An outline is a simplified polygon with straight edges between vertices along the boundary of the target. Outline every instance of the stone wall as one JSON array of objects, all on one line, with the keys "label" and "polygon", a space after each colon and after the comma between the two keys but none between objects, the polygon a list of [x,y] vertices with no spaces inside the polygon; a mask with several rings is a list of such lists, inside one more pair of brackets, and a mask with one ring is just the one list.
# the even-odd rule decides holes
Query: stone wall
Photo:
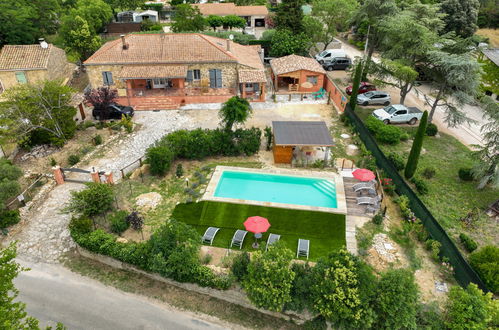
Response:
[{"label": "stone wall", "polygon": [[49,75],[47,74],[47,70],[29,70],[25,71],[0,71],[0,80],[2,85],[4,89],[7,89],[18,85],[18,82],[16,78],[16,72],[24,72],[28,83],[34,83],[48,79]]}]

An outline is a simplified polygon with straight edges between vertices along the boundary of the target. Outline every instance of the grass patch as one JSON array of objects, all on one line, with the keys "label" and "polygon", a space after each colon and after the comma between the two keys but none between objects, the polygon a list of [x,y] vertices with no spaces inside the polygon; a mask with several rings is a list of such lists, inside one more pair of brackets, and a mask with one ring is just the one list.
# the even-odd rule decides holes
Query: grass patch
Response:
[{"label": "grass patch", "polygon": [[373,238],[375,234],[383,232],[383,225],[377,225],[370,221],[360,228],[357,228],[356,235],[358,251],[360,255],[368,255],[368,250],[372,245]]},{"label": "grass patch", "polygon": [[[299,238],[310,240],[310,260],[316,260],[334,250],[338,250],[346,245],[345,234],[345,216],[340,214],[257,206],[252,205],[212,202],[205,201],[197,203],[181,204],[177,205],[173,211],[172,217],[177,220],[183,221],[191,225],[202,235],[208,226],[220,227],[213,243],[214,246],[228,248],[233,235],[236,229],[244,229],[243,223],[247,217],[257,215],[267,218],[271,224],[269,231],[262,236],[261,242],[266,242],[269,232],[281,235],[281,239],[290,250],[296,251]],[[248,233],[243,244],[243,250],[253,251],[251,245],[254,241],[253,233]]]},{"label": "grass patch", "polygon": [[77,256],[72,256],[66,261],[65,266],[74,272],[96,280],[106,285],[114,287],[123,291],[141,295],[162,301],[182,310],[187,310],[213,316],[225,321],[240,325],[247,328],[264,329],[300,329],[297,325],[279,318],[278,318],[236,305],[205,295],[190,291],[147,278],[133,272],[113,268],[106,265]]}]

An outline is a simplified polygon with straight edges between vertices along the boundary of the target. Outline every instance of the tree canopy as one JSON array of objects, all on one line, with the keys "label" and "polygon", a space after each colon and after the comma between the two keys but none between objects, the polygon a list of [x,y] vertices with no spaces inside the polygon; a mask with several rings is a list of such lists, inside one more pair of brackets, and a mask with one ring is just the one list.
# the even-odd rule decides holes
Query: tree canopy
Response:
[{"label": "tree canopy", "polygon": [[471,37],[476,31],[478,27],[477,24],[478,15],[480,4],[478,0],[468,0],[464,1],[460,0],[442,0],[440,5],[441,7],[441,11],[446,14],[444,19],[445,23],[445,32],[453,32],[462,37]]},{"label": "tree canopy", "polygon": [[225,102],[219,112],[219,116],[223,125],[224,125],[226,130],[232,130],[233,125],[239,123],[244,123],[248,119],[252,112],[252,110],[247,100],[238,96],[234,96]]},{"label": "tree canopy", "polygon": [[283,0],[277,7],[276,14],[274,20],[277,29],[284,29],[292,31],[294,33],[299,33],[304,32],[303,20],[303,16],[302,5],[304,4],[304,0]]},{"label": "tree canopy", "polygon": [[173,32],[192,32],[203,31],[207,24],[205,18],[201,14],[198,8],[192,6],[188,4],[180,4],[175,7],[176,9],[174,18],[174,22],[171,27]]}]

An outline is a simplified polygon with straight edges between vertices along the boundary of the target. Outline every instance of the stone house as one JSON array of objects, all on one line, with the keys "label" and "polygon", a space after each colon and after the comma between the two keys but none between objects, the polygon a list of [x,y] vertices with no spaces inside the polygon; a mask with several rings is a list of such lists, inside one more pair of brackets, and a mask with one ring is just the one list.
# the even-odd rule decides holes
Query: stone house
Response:
[{"label": "stone house", "polygon": [[65,84],[72,76],[75,66],[68,62],[64,50],[47,43],[42,40],[40,44],[30,45],[5,45],[0,52],[0,93],[7,89],[20,84],[30,83],[31,84],[46,80],[55,80],[60,79]]},{"label": "stone house", "polygon": [[232,41],[195,33],[179,34],[161,34],[134,34],[106,43],[84,63],[89,76],[90,83],[93,88],[106,85],[117,88],[121,103],[134,106],[137,110],[150,109],[167,109],[190,103],[214,103],[223,102],[235,95],[240,95],[252,101],[265,101],[265,86],[266,78],[259,46],[243,46]]},{"label": "stone house", "polygon": [[193,6],[197,7],[200,11],[202,15],[206,17],[211,15],[220,16],[236,15],[245,19],[248,27],[254,28],[259,27],[265,28],[266,26],[265,17],[269,14],[268,10],[266,6],[237,6],[233,3],[205,3],[201,4],[193,4]]},{"label": "stone house", "polygon": [[308,93],[316,92],[323,88],[324,88],[326,72],[324,69],[315,59],[296,55],[290,55],[278,58],[269,61],[272,71],[272,80],[274,83],[274,87],[277,92],[282,92],[287,93],[291,92]]}]

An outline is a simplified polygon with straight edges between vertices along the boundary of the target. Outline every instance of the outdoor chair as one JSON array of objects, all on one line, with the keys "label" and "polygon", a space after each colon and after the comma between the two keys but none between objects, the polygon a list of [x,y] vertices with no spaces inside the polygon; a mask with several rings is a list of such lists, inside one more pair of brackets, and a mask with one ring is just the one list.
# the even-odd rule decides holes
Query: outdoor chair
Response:
[{"label": "outdoor chair", "polygon": [[357,192],[364,189],[371,189],[375,188],[375,186],[374,182],[370,181],[368,182],[361,182],[353,185],[352,189],[355,191],[353,192]]},{"label": "outdoor chair", "polygon": [[362,188],[355,191],[361,195],[365,192],[367,192],[367,195],[376,196],[377,194],[376,189],[374,187],[371,187],[367,188]]},{"label": "outdoor chair", "polygon": [[213,227],[208,227],[204,234],[202,238],[202,243],[209,243],[211,246],[215,237],[215,236],[220,229],[221,228]]},{"label": "outdoor chair", "polygon": [[379,202],[373,205],[367,205],[366,210],[365,212],[368,213],[376,214],[380,207],[380,203]]},{"label": "outdoor chair", "polygon": [[316,99],[323,98],[326,93],[326,90],[324,88],[320,88],[320,90],[316,92],[312,93],[312,94],[315,100]]},{"label": "outdoor chair", "polygon": [[234,246],[233,245],[242,249],[243,242],[245,237],[248,232],[244,230],[237,230],[233,236],[230,247]]},{"label": "outdoor chair", "polygon": [[275,242],[279,241],[280,237],[280,235],[270,233],[267,241],[266,248],[266,252],[270,245],[275,243]]},{"label": "outdoor chair", "polygon": [[381,201],[381,197],[379,196],[375,196],[377,197],[357,197],[357,205],[374,205],[380,202]]},{"label": "outdoor chair", "polygon": [[309,257],[309,253],[310,241],[308,240],[303,239],[299,239],[298,244],[297,253],[296,257],[298,258],[300,256],[306,256],[307,260]]}]

